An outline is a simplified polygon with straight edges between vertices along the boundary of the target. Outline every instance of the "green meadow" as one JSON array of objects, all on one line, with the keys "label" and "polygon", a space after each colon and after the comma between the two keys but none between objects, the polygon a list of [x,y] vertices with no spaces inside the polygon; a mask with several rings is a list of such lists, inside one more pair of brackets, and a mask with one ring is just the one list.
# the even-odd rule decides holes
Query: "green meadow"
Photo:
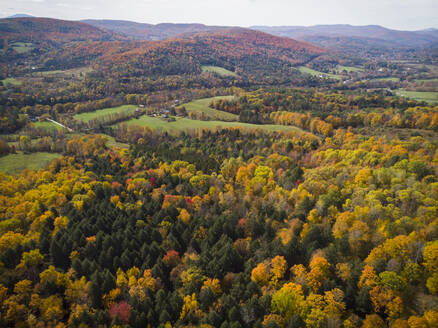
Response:
[{"label": "green meadow", "polygon": [[226,99],[230,100],[234,98],[234,96],[218,96],[216,97],[199,99],[183,104],[183,105],[188,113],[191,112],[204,113],[206,117],[212,119],[228,121],[238,121],[239,117],[238,115],[233,114],[226,112],[217,110],[209,107],[209,104],[213,101],[221,99]]},{"label": "green meadow", "polygon": [[256,129],[260,129],[270,131],[299,131],[300,129],[291,126],[275,125],[261,125],[238,122],[210,121],[191,120],[191,119],[175,117],[175,121],[169,122],[167,120],[155,117],[150,117],[145,115],[137,119],[132,119],[121,124],[141,126],[147,126],[152,129],[156,129],[172,133],[177,133],[183,131],[202,129],[212,129],[231,128]]},{"label": "green meadow", "polygon": [[11,45],[14,51],[20,54],[22,54],[30,51],[34,49],[32,43],[18,42],[16,42]]},{"label": "green meadow", "polygon": [[397,95],[409,98],[420,101],[423,101],[431,103],[438,103],[438,92],[422,92],[412,91],[398,90],[396,91]]},{"label": "green meadow", "polygon": [[8,85],[17,86],[15,85],[20,85],[22,82],[14,78],[10,77],[11,78],[8,78],[1,80],[3,84],[3,85],[7,86]]},{"label": "green meadow", "polygon": [[221,76],[231,76],[235,77],[239,76],[235,73],[231,71],[221,67],[216,66],[212,66],[204,65],[206,66],[201,66],[202,71],[204,72],[208,72],[215,73]]},{"label": "green meadow", "polygon": [[44,122],[37,122],[33,123],[34,127],[37,128],[42,128],[48,130],[64,130],[64,128],[52,122],[46,121]]},{"label": "green meadow", "polygon": [[298,69],[301,73],[308,74],[319,77],[323,77],[335,79],[340,80],[342,80],[342,76],[334,74],[325,73],[321,72],[318,71],[305,66],[302,66],[298,67]]},{"label": "green meadow", "polygon": [[88,122],[96,118],[103,117],[107,115],[124,112],[134,112],[137,107],[136,105],[123,105],[121,106],[115,107],[97,110],[92,112],[87,112],[79,114],[74,115],[74,119],[79,121]]},{"label": "green meadow", "polygon": [[346,70],[347,73],[354,72],[360,72],[364,70],[361,68],[349,66],[338,65],[336,69],[336,70],[339,74]]},{"label": "green meadow", "polygon": [[11,154],[1,157],[0,158],[0,172],[4,172],[10,174],[17,174],[26,169],[35,170],[46,168],[52,160],[61,156],[60,154],[55,153],[39,152],[35,152],[37,153],[23,154],[24,153]]}]

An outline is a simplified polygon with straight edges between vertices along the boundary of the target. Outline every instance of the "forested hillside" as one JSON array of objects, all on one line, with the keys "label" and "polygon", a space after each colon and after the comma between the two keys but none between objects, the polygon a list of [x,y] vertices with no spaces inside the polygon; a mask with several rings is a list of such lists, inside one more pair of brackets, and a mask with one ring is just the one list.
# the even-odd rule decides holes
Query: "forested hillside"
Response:
[{"label": "forested hillside", "polygon": [[134,145],[128,150],[108,149],[102,136],[75,137],[66,144],[65,157],[52,163],[47,171],[25,172],[16,179],[5,175],[1,177],[2,214],[0,245],[1,250],[2,320],[4,325],[33,325],[43,321],[53,326],[63,321],[70,326],[118,323],[139,327],[169,324],[179,326],[203,324],[215,327],[268,326],[306,327],[335,326],[383,326],[384,322],[406,324],[416,322],[433,327],[437,321],[436,303],[437,211],[438,195],[436,175],[437,144],[417,136],[405,141],[383,138],[365,138],[342,129],[337,130],[333,137],[323,140],[306,133],[281,134],[243,133],[236,129],[190,136],[170,137],[153,134],[150,130],[132,129],[123,138]]},{"label": "forested hillside", "polygon": [[437,65],[433,55],[421,52],[397,53],[402,59],[376,59],[335,54],[315,45],[237,27],[184,35],[161,41],[135,40],[82,23],[31,18],[0,21],[1,36],[0,83],[0,327],[106,327],[335,328],[434,328],[438,326],[438,121]]}]

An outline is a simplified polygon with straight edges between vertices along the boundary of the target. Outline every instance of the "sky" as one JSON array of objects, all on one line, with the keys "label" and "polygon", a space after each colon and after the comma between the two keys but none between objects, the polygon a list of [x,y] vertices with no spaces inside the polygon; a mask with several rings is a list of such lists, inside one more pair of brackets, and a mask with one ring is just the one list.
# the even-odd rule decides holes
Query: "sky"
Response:
[{"label": "sky", "polygon": [[201,23],[209,25],[242,26],[265,25],[275,26],[286,25],[302,25],[307,26],[323,24],[380,25],[390,28],[402,30],[416,30],[434,27],[438,29],[438,0],[283,0],[0,0],[0,17],[4,17],[19,13],[24,13],[40,17],[47,17],[71,20],[90,19],[113,19],[128,20],[153,24],[165,22],[178,23]]}]

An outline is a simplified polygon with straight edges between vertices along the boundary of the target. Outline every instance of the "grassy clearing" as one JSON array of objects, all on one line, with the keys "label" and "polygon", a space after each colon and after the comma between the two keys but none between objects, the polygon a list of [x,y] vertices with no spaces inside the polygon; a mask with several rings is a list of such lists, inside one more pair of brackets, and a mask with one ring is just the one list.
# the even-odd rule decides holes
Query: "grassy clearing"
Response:
[{"label": "grassy clearing", "polygon": [[20,54],[28,52],[34,49],[32,43],[16,42],[11,45],[14,51]]},{"label": "grassy clearing", "polygon": [[114,137],[104,134],[101,135],[105,137],[108,141],[107,142],[107,147],[110,148],[115,148],[113,147],[120,148],[129,148],[129,145],[125,143],[117,142]]},{"label": "grassy clearing", "polygon": [[216,66],[209,66],[205,65],[207,66],[201,66],[202,72],[207,72],[216,73],[221,76],[231,76],[235,77],[239,76],[235,73],[224,68]]},{"label": "grassy clearing", "polygon": [[70,69],[66,70],[62,70],[44,71],[35,72],[34,71],[33,76],[46,76],[63,77],[61,76],[67,77],[71,77],[72,75],[76,76],[80,76],[82,74],[84,77],[86,73],[91,72],[92,68],[90,67],[80,67],[78,68]]},{"label": "grassy clearing", "polygon": [[381,78],[376,78],[369,81],[386,81],[399,82],[399,78],[395,77],[385,77]]},{"label": "grassy clearing", "polygon": [[169,132],[170,133],[177,133],[181,131],[187,131],[193,129],[209,129],[237,127],[248,129],[261,129],[269,131],[299,131],[300,129],[292,126],[274,125],[261,125],[236,122],[210,121],[204,121],[194,120],[176,117],[176,121],[170,122],[160,118],[152,117],[146,115],[137,119],[133,119],[123,123],[124,124],[142,126],[147,126],[153,129],[157,129]]},{"label": "grassy clearing", "polygon": [[112,114],[124,112],[134,112],[137,107],[136,105],[121,105],[123,106],[109,108],[98,110],[92,112],[88,112],[75,115],[74,114],[74,119],[78,120],[79,121],[88,122],[96,118],[101,117]]},{"label": "grassy clearing", "polygon": [[51,71],[42,71],[37,73],[40,74],[43,76],[48,76],[64,74],[67,71],[59,70],[55,70]]},{"label": "grassy clearing", "polygon": [[425,101],[431,103],[438,103],[438,92],[421,92],[413,91],[397,90],[396,93],[397,95],[409,98],[420,101]]},{"label": "grassy clearing", "polygon": [[17,174],[26,169],[35,170],[46,168],[52,160],[61,156],[60,154],[54,153],[40,152],[35,153],[27,154],[20,153],[14,154],[10,154],[6,156],[0,157],[0,171],[10,174]]},{"label": "grassy clearing", "polygon": [[5,84],[5,86],[9,85],[13,86],[20,85],[22,82],[14,78],[8,78],[1,80],[4,86]]},{"label": "grassy clearing", "polygon": [[354,67],[339,65],[338,65],[336,69],[336,70],[338,74],[343,72],[344,71],[348,72],[346,73],[355,72],[362,72],[363,70],[362,68]]},{"label": "grassy clearing", "polygon": [[325,73],[314,70],[308,67],[302,66],[298,67],[298,68],[301,73],[308,74],[319,77],[333,78],[332,79],[342,80],[342,76],[334,74]]},{"label": "grassy clearing", "polygon": [[410,66],[416,68],[416,69],[420,69],[427,68],[428,71],[432,73],[437,73],[438,71],[438,67],[436,65],[424,64],[408,64],[405,66]]},{"label": "grassy clearing", "polygon": [[239,117],[238,115],[233,114],[225,112],[210,108],[209,104],[213,101],[221,99],[228,99],[230,100],[234,98],[234,96],[220,96],[216,97],[199,99],[182,105],[185,106],[187,113],[192,112],[203,113],[211,119],[229,121],[238,121]]},{"label": "grassy clearing", "polygon": [[431,78],[429,79],[417,79],[413,82],[431,83],[436,83],[438,82],[438,78]]},{"label": "grassy clearing", "polygon": [[64,130],[64,128],[52,122],[44,121],[46,122],[37,122],[33,123],[34,127],[37,128],[42,128],[48,130]]}]

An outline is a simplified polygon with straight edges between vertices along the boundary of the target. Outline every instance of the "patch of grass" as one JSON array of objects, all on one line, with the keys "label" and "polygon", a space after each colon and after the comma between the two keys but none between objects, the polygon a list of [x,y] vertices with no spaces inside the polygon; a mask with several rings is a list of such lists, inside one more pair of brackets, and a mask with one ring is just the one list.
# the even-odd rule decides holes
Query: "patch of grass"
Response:
[{"label": "patch of grass", "polygon": [[16,42],[11,45],[14,51],[20,54],[28,52],[34,49],[32,43]]},{"label": "patch of grass", "polygon": [[217,96],[219,97],[206,98],[195,100],[188,103],[183,104],[183,105],[188,113],[191,112],[204,113],[206,117],[217,120],[222,121],[220,120],[227,121],[239,121],[239,116],[234,114],[222,111],[217,110],[209,107],[209,104],[213,101],[221,99],[226,99],[230,100],[234,98],[234,96]]},{"label": "patch of grass", "polygon": [[348,66],[338,65],[336,69],[336,72],[337,70],[338,74],[343,72],[344,71],[348,72],[346,73],[355,72],[361,72],[364,70],[361,68]]},{"label": "patch of grass", "polygon": [[34,127],[37,128],[42,128],[48,130],[65,130],[64,128],[52,122],[46,121],[42,122],[37,122],[33,123]]},{"label": "patch of grass", "polygon": [[20,153],[7,155],[0,158],[0,171],[10,174],[17,174],[26,169],[35,170],[46,168],[52,160],[61,156],[60,154],[54,153],[40,152],[35,153],[27,154]]},{"label": "patch of grass", "polygon": [[2,81],[3,85],[8,86],[6,85],[16,86],[21,84],[22,82],[16,79],[11,77],[12,78],[7,78],[3,80]]},{"label": "patch of grass", "polygon": [[114,137],[104,134],[101,135],[105,137],[108,141],[107,142],[107,147],[110,148],[116,147],[117,148],[129,148],[129,145],[125,143],[117,142]]},{"label": "patch of grass", "polygon": [[292,126],[274,125],[261,125],[236,122],[212,121],[202,121],[176,117],[176,120],[172,122],[159,118],[144,115],[138,119],[132,119],[123,123],[124,124],[142,126],[147,126],[153,129],[157,129],[169,132],[170,133],[177,133],[181,131],[186,131],[198,129],[206,129],[229,128],[231,127],[249,129],[261,129],[269,131],[300,131],[300,129]]},{"label": "patch of grass", "polygon": [[438,103],[438,92],[422,92],[412,91],[400,90],[400,89],[396,91],[397,95],[409,98],[420,101],[425,101],[431,103]]},{"label": "patch of grass", "polygon": [[216,73],[221,76],[231,76],[235,77],[239,76],[235,73],[222,67],[205,65],[206,66],[201,66],[202,72],[207,72]]},{"label": "patch of grass", "polygon": [[134,112],[137,107],[136,105],[122,105],[122,106],[103,109],[97,110],[92,112],[88,112],[74,115],[74,119],[75,119],[79,121],[88,122],[96,118],[116,113],[127,112]]},{"label": "patch of grass", "polygon": [[399,82],[400,79],[397,77],[381,77],[383,78],[378,78],[372,79],[369,81],[386,81]]},{"label": "patch of grass", "polygon": [[438,78],[431,78],[429,79],[416,79],[415,82],[433,83],[437,83],[438,82]]},{"label": "patch of grass", "polygon": [[319,77],[331,78],[333,79],[342,80],[342,76],[337,75],[333,74],[325,73],[317,71],[305,66],[301,66],[297,68],[301,73],[308,74]]},{"label": "patch of grass", "polygon": [[43,76],[47,76],[63,74],[67,71],[59,70],[55,70],[51,71],[45,71],[37,72]]},{"label": "patch of grass", "polygon": [[49,76],[60,77],[58,76],[65,77],[71,77],[72,75],[79,76],[82,74],[85,78],[85,74],[91,71],[93,69],[90,67],[80,67],[78,68],[71,69],[65,70],[61,70],[43,71],[35,72],[34,74],[42,76]]}]

